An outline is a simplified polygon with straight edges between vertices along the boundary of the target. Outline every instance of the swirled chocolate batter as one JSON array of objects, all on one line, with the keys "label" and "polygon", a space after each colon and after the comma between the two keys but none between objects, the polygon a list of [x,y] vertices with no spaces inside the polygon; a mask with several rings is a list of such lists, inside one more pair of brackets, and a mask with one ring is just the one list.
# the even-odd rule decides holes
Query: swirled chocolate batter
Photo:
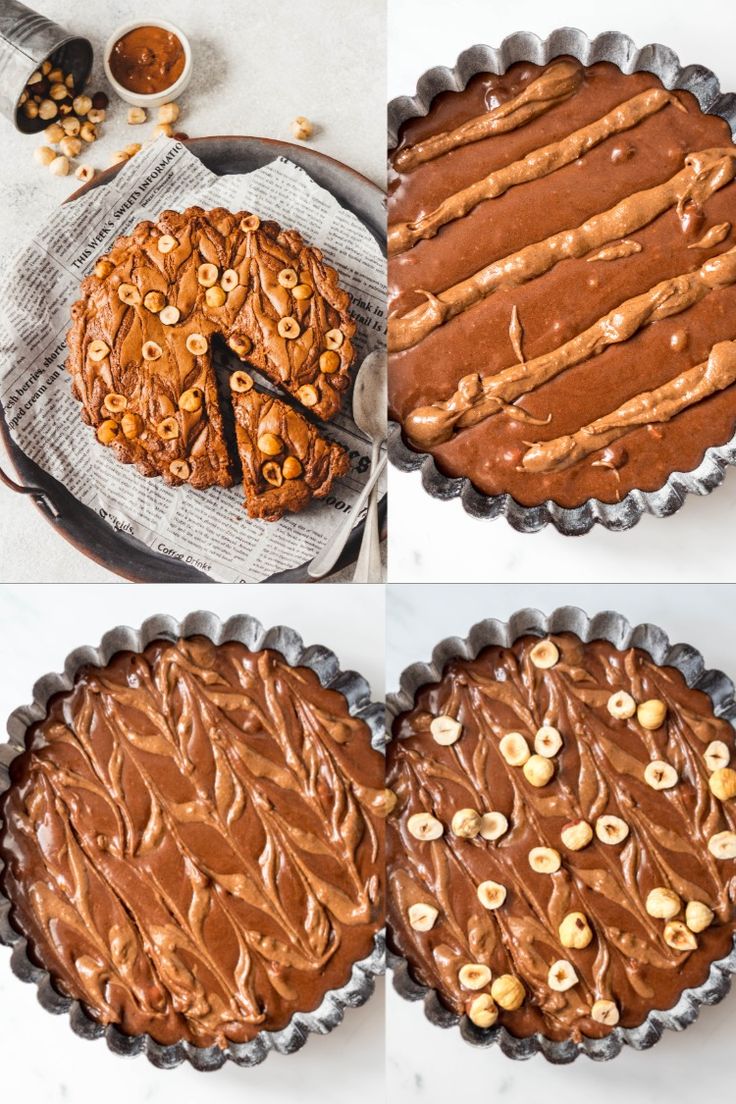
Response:
[{"label": "swirled chocolate batter", "polygon": [[439,94],[426,117],[409,119],[391,156],[389,215],[390,407],[410,444],[433,455],[444,473],[468,477],[485,494],[509,493],[524,506],[551,500],[571,508],[593,498],[614,503],[632,489],[657,490],[672,472],[695,469],[708,446],[724,444],[736,429],[736,374],[723,366],[734,356],[736,333],[736,148],[725,120],[702,112],[692,94],[666,90],[655,75],[623,72],[607,62],[585,67],[573,58],[559,58],[544,67],[519,62],[502,75],[476,75],[464,91]]},{"label": "swirled chocolate batter", "polygon": [[436,990],[446,1005],[483,1029],[499,1022],[518,1038],[537,1032],[556,1040],[604,1036],[618,1023],[630,1027],[641,1024],[651,1010],[672,1008],[685,988],[704,982],[712,962],[728,954],[736,927],[736,781],[733,729],[715,715],[708,695],[688,687],[677,669],[658,666],[637,647],[621,651],[602,639],[586,644],[567,632],[542,641],[526,636],[509,648],[489,647],[473,660],[450,660],[439,683],[420,688],[412,710],[397,717],[389,750],[388,785],[396,800],[387,824],[390,941],[418,981]]},{"label": "swirled chocolate batter", "polygon": [[109,59],[111,72],[120,85],[132,92],[145,95],[161,93],[172,86],[183,73],[186,59],[183,45],[177,35],[160,26],[148,25],[135,28],[125,34],[114,44]]},{"label": "swirled chocolate batter", "polygon": [[274,651],[252,652],[236,642],[215,646],[200,636],[174,643],[155,641],[141,654],[118,653],[106,667],[81,670],[71,691],[53,698],[47,717],[29,732],[28,750],[11,765],[11,787],[2,801],[3,890],[12,903],[11,918],[60,990],[82,1001],[96,1019],[130,1034],[149,1033],[157,1042],[225,1046],[286,1025],[294,1012],[317,1008],[326,991],[344,984],[355,962],[367,955],[382,921],[383,837],[381,813],[385,808],[382,756],[371,748],[368,726],[350,715],[343,695],[322,687],[312,670],[291,667]]}]

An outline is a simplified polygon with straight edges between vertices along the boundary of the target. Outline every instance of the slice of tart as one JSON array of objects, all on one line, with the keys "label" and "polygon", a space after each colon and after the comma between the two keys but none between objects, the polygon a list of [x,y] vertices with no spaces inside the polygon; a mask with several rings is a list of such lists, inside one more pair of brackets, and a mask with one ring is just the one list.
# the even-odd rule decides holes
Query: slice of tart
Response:
[{"label": "slice of tart", "polygon": [[340,445],[327,441],[312,424],[294,409],[272,395],[259,392],[254,389],[252,377],[245,371],[237,370],[230,377],[238,447],[241,462],[246,511],[250,517],[271,521],[278,521],[288,512],[299,512],[313,499],[325,497],[329,492],[335,479],[349,471],[350,465],[348,454]]}]

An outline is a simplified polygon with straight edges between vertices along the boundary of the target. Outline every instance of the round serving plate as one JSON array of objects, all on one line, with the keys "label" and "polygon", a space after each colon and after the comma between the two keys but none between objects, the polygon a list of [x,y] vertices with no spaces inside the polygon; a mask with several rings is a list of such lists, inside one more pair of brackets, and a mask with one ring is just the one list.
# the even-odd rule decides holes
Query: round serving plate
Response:
[{"label": "round serving plate", "polygon": [[[194,568],[160,555],[129,534],[115,530],[91,509],[72,496],[63,485],[30,459],[10,437],[3,411],[0,406],[0,437],[15,470],[17,483],[0,470],[0,481],[11,490],[27,494],[46,519],[60,535],[87,557],[130,581],[139,582],[214,582],[211,578]],[[186,140],[184,144],[211,171],[219,175],[226,175],[251,172],[282,156],[297,164],[361,221],[375,238],[384,256],[386,251],[385,223],[385,194],[378,186],[351,168],[315,150],[276,140],[246,136],[219,136]],[[333,571],[337,571],[357,561],[364,526],[362,521],[354,529]],[[297,567],[271,575],[263,582],[311,582],[307,561]],[[71,196],[67,202],[114,178],[123,163],[101,173]],[[387,498],[385,494],[379,502],[379,523],[382,537],[386,532]]]}]

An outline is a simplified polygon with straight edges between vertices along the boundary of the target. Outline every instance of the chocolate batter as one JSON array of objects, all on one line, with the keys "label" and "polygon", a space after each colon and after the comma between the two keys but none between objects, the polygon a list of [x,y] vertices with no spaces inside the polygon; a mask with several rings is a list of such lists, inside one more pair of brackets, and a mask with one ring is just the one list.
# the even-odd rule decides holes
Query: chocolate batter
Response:
[{"label": "chocolate batter", "polygon": [[[667,91],[653,74],[623,74],[608,62],[587,67],[564,57],[544,67],[519,62],[503,76],[477,75],[463,92],[439,94],[426,117],[408,120],[391,159],[389,217],[390,407],[413,447],[430,452],[448,476],[468,476],[482,493],[509,493],[523,505],[536,505],[549,499],[570,508],[592,498],[613,503],[633,489],[657,490],[673,471],[695,469],[708,446],[726,443],[736,429],[736,386],[729,370],[736,306],[736,150],[725,120],[704,114],[690,93]],[[600,434],[601,422],[615,433]]]},{"label": "chocolate batter", "polygon": [[157,1042],[225,1046],[286,1025],[294,1012],[315,1009],[327,990],[345,984],[354,963],[367,955],[382,918],[384,782],[382,756],[371,748],[368,726],[349,715],[346,700],[336,691],[323,689],[312,670],[291,667],[274,651],[251,652],[236,641],[219,646],[197,636],[177,643],[153,642],[142,654],[120,653],[104,668],[84,668],[71,691],[52,700],[47,717],[29,733],[28,750],[11,765],[11,787],[2,801],[3,890],[13,904],[11,919],[61,991],[82,1001],[95,1018],[128,1034],[149,1033]]},{"label": "chocolate batter", "polygon": [[184,48],[178,36],[159,26],[149,25],[135,28],[124,35],[115,43],[110,55],[110,68],[115,79],[131,92],[145,95],[161,93],[172,86],[182,74],[186,61]]},{"label": "chocolate batter", "polygon": [[[725,743],[733,765],[734,735],[730,725],[714,716],[711,702],[703,692],[689,689],[678,670],[658,666],[639,648],[620,651],[601,639],[587,645],[567,632],[550,638],[560,652],[555,666],[541,670],[529,660],[536,638],[522,637],[511,648],[489,647],[474,660],[449,661],[440,683],[421,688],[412,710],[397,717],[389,750],[388,785],[398,798],[388,821],[389,934],[394,949],[407,958],[416,980],[437,990],[443,1002],[461,1015],[478,993],[462,988],[457,973],[464,962],[488,965],[494,978],[511,973],[523,982],[526,999],[516,1011],[500,1011],[498,1022],[519,1038],[538,1031],[555,1040],[605,1035],[612,1029],[589,1015],[595,1000],[615,1001],[622,1026],[641,1025],[650,1010],[672,1008],[684,989],[703,982],[713,961],[728,954],[736,926],[736,860],[717,858],[707,846],[713,835],[736,829],[736,801],[721,801],[709,788],[710,769],[703,755],[713,740]],[[685,902],[697,900],[715,911],[711,925],[696,935],[697,949],[678,952],[664,942],[664,920],[652,917],[644,906],[651,889],[669,888]],[[563,743],[552,759],[554,775],[538,789],[500,754],[500,738],[517,731],[532,745],[541,725],[556,727]],[[619,816],[629,828],[625,839],[612,846],[594,839],[579,851],[566,847],[560,835],[565,824],[584,818],[593,827],[600,816]],[[454,813],[465,808],[505,814],[509,829],[494,841],[456,836],[451,827]],[[614,718],[607,705],[610,696],[624,689],[639,703],[657,698],[668,707],[663,726],[645,729],[634,714],[630,719]],[[594,938],[583,950],[563,946],[558,928],[566,914],[579,911],[587,917]],[[665,760],[678,774],[672,788],[655,790],[644,780],[644,769],[651,760]],[[439,838],[419,840],[408,829],[409,817],[424,811],[434,815],[445,829]],[[529,866],[529,851],[542,845],[559,851],[562,866],[554,873],[538,873]],[[572,963],[579,981],[562,993],[547,984],[550,966],[562,958]],[[462,723],[460,738],[444,747],[429,732],[432,718],[445,715]],[[481,906],[476,890],[487,879],[507,888],[506,901],[493,911]],[[430,930],[417,931],[408,923],[408,908],[418,902],[439,910]]]}]

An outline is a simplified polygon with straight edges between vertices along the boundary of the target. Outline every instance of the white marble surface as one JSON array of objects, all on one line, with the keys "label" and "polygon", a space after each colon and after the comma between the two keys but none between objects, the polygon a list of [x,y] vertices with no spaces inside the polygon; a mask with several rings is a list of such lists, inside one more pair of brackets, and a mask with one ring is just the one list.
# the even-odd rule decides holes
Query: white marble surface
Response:
[{"label": "white marble surface", "polygon": [[[296,1056],[270,1055],[262,1065],[251,1070],[228,1066],[207,1076],[185,1065],[172,1071],[158,1071],[144,1058],[122,1059],[109,1053],[103,1041],[83,1041],[73,1034],[65,1017],[49,1015],[37,1004],[34,987],[19,982],[9,971],[9,950],[0,946],[0,1065],[3,1075],[2,1099],[61,1104],[138,1104],[143,1101],[164,1104],[187,1104],[205,1097],[226,1104],[247,1100],[253,1104],[281,1104],[299,1099],[304,1104],[374,1104],[384,1096],[383,978],[378,980],[374,996],[361,1009],[348,1009],[343,1023],[329,1036],[313,1036]],[[267,625],[288,624],[301,633],[307,643],[324,643],[335,651],[343,668],[358,670],[369,680],[374,701],[383,697],[384,600],[382,587],[345,587],[338,603],[330,600],[336,591],[321,586],[249,588],[198,586],[120,587],[103,585],[83,592],[75,586],[34,587],[0,585],[0,714],[4,719],[12,709],[31,700],[32,683],[42,674],[61,669],[67,652],[81,644],[96,644],[105,631],[118,623],[139,624],[153,613],[166,612],[180,618],[195,608],[209,609],[224,617],[247,611]]]},{"label": "white marble surface", "polygon": [[[682,1034],[668,1032],[651,1051],[639,1053],[627,1050],[610,1063],[598,1064],[583,1057],[570,1067],[553,1067],[538,1055],[526,1062],[509,1061],[498,1049],[478,1050],[465,1043],[455,1029],[441,1030],[425,1019],[422,1006],[404,1001],[387,985],[387,1068],[388,1104],[444,1104],[449,1100],[462,1099],[524,1104],[553,1100],[566,1104],[608,1104],[691,1101],[695,1092],[703,1101],[733,1098],[733,1079],[729,1058],[736,1018],[736,995],[732,994],[719,1005],[703,1009],[699,1020]],[[673,641],[686,641],[702,651],[706,664],[736,677],[732,627],[736,610],[736,585],[679,586],[676,591],[663,586],[497,585],[412,586],[388,585],[386,682],[388,692],[396,690],[401,672],[410,662],[429,659],[434,646],[447,635],[465,636],[474,623],[486,617],[508,618],[517,608],[536,607],[548,612],[559,605],[578,605],[590,614],[607,609],[617,610],[634,623],[649,621],[662,627]]]},{"label": "white marble surface", "polygon": [[[464,579],[522,581],[545,579],[561,581],[629,580],[669,582],[732,579],[730,540],[736,532],[736,472],[730,468],[723,486],[705,499],[690,498],[679,513],[668,519],[645,517],[636,528],[621,535],[598,529],[578,539],[564,538],[550,527],[532,536],[515,532],[505,520],[478,521],[465,514],[458,499],[443,503],[428,496],[422,489],[419,475],[390,470],[391,536],[389,578],[398,581],[427,581]],[[736,9],[720,0],[648,0],[617,0],[616,4],[592,3],[588,0],[520,0],[512,4],[490,4],[485,0],[461,0],[451,5],[452,17],[448,20],[445,0],[389,0],[389,98],[414,92],[418,76],[435,65],[453,65],[460,51],[475,43],[499,44],[506,35],[524,28],[543,37],[559,26],[577,26],[592,36],[612,28],[628,33],[640,46],[658,40],[675,49],[683,63],[702,63],[718,73],[723,89],[736,91],[736,57],[733,50]]]},{"label": "white marble surface", "polygon": [[[179,102],[183,112],[176,126],[193,137],[217,134],[246,134],[290,140],[293,117],[305,114],[317,127],[311,145],[385,186],[385,8],[383,0],[365,0],[355,5],[336,0],[313,0],[306,6],[290,0],[271,0],[264,4],[220,0],[215,4],[191,0],[101,0],[38,0],[35,6],[64,27],[91,38],[97,59],[88,87],[93,91],[105,86],[101,56],[108,35],[125,22],[155,13],[180,25],[192,42],[194,58],[193,81]],[[90,582],[114,579],[108,570],[89,561],[52,530],[30,502],[0,486],[0,580]],[[2,162],[0,166],[0,252],[13,250],[79,183],[71,178],[57,178],[34,164],[31,153],[40,140],[17,133],[5,119],[0,119]],[[93,146],[90,161],[104,169],[113,151],[150,135],[154,123],[129,127],[123,102],[114,101],[100,141]]]}]

